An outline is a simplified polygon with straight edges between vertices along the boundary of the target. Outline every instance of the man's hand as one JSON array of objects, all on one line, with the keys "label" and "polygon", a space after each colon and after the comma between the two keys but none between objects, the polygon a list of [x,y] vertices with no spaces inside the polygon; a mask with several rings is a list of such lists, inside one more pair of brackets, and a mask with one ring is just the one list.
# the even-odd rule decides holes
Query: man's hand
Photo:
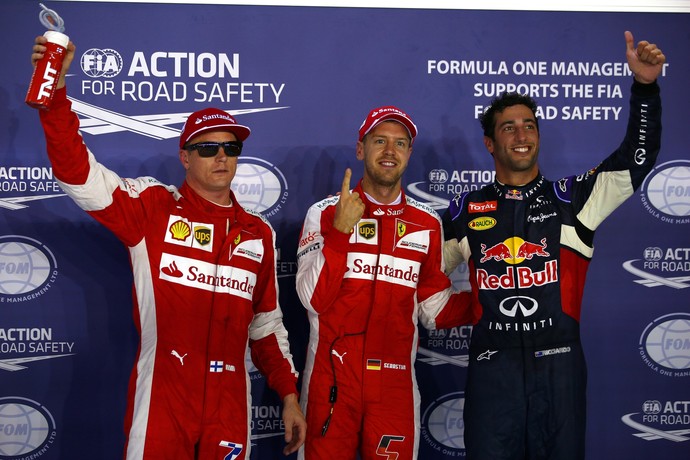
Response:
[{"label": "man's hand", "polygon": [[[63,60],[62,68],[56,88],[59,89],[65,87],[65,77],[67,73],[75,54],[76,47],[72,41],[68,42],[67,51]],[[31,55],[32,65],[35,69],[38,60],[42,59],[47,48],[46,47],[47,39],[42,35],[36,37],[34,45],[32,49],[34,53]]]},{"label": "man's hand", "polygon": [[293,393],[284,398],[283,403],[282,417],[285,428],[285,440],[287,444],[283,450],[284,455],[289,455],[295,452],[301,447],[305,440],[307,423],[298,402],[297,394]]},{"label": "man's hand", "polygon": [[365,209],[365,205],[357,192],[350,193],[351,169],[347,167],[343,180],[340,194],[340,198],[337,204],[334,218],[333,227],[339,231],[348,234],[352,232],[355,225],[361,218]]},{"label": "man's hand", "polygon": [[631,32],[625,31],[626,49],[626,55],[629,66],[634,75],[634,77],[638,82],[647,84],[655,81],[660,74],[666,59],[663,53],[657,46],[646,41],[640,41],[635,49],[633,36]]}]

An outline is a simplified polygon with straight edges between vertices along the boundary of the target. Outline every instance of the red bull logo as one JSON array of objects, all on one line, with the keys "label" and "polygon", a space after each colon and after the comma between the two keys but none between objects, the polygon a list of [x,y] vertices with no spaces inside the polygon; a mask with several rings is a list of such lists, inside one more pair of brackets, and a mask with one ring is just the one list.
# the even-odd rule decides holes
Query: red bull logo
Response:
[{"label": "red bull logo", "polygon": [[516,189],[511,189],[513,190],[508,190],[505,195],[506,200],[507,199],[518,200],[523,200],[523,196],[521,191]]},{"label": "red bull logo", "polygon": [[536,244],[526,241],[521,244],[519,248],[517,253],[516,258],[520,259],[524,259],[531,260],[535,256],[545,257],[549,257],[551,255],[545,251],[546,246],[546,238],[543,238],[540,242],[540,244]]},{"label": "red bull logo", "polygon": [[481,246],[481,251],[483,256],[480,260],[481,264],[489,260],[493,259],[497,261],[511,259],[512,255],[509,247],[505,243],[501,242],[487,249],[486,245],[482,243]]},{"label": "red bull logo", "polygon": [[511,237],[488,248],[485,244],[481,244],[481,251],[483,256],[480,260],[481,264],[490,260],[501,261],[511,264],[518,264],[526,260],[531,260],[534,256],[545,257],[551,256],[546,250],[547,245],[545,237],[538,243],[533,243],[518,237]]},{"label": "red bull logo", "polygon": [[477,269],[476,274],[477,284],[479,289],[488,290],[509,289],[509,290],[543,286],[547,284],[558,282],[558,261],[554,259],[545,263],[544,270],[534,271],[528,266],[518,267],[509,266],[503,274],[490,273],[483,269]]}]

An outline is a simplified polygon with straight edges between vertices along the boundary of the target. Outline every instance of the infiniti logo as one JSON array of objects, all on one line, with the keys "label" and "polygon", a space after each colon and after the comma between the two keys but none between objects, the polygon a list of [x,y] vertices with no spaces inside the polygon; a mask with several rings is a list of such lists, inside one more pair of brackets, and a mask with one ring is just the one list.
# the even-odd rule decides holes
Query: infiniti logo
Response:
[{"label": "infiniti logo", "polygon": [[513,296],[505,299],[499,304],[499,309],[504,315],[515,318],[518,307],[522,313],[523,317],[527,317],[530,316],[536,312],[538,308],[538,302],[533,298],[522,296]]}]

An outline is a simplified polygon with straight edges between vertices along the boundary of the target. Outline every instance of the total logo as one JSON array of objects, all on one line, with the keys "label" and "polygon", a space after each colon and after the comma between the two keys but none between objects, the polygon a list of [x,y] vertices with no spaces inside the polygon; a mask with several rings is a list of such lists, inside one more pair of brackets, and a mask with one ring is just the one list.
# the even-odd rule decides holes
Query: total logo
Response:
[{"label": "total logo", "polygon": [[[443,395],[431,403],[424,412],[421,422],[421,434],[428,449],[437,454],[441,454],[447,457],[465,457],[464,428],[463,414],[465,401],[463,392],[454,392]],[[420,448],[420,458],[425,458],[424,450]]]},{"label": "total logo", "polygon": [[661,221],[673,224],[690,224],[690,160],[676,160],[660,164],[649,173],[642,185],[640,195],[641,201],[645,209],[653,216]]},{"label": "total logo", "polygon": [[649,323],[642,333],[639,342],[639,353],[644,363],[651,369],[659,374],[671,377],[690,377],[690,313],[675,313],[662,316]]},{"label": "total logo", "polygon": [[641,403],[641,411],[629,413],[621,417],[621,421],[626,425],[636,430],[632,435],[647,441],[670,441],[676,443],[690,441],[690,401],[678,400],[672,401],[648,400]]}]

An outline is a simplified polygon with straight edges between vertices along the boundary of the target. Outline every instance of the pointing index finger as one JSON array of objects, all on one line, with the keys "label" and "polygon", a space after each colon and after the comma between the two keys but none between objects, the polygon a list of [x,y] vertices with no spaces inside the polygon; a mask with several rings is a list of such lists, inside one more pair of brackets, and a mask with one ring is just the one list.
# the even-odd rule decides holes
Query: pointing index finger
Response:
[{"label": "pointing index finger", "polygon": [[626,46],[628,51],[633,51],[635,47],[634,44],[634,39],[632,33],[629,31],[625,31],[624,36],[625,34]]},{"label": "pointing index finger", "polygon": [[351,174],[351,169],[347,168],[345,171],[341,189],[341,196],[345,195],[349,195],[350,186]]}]

